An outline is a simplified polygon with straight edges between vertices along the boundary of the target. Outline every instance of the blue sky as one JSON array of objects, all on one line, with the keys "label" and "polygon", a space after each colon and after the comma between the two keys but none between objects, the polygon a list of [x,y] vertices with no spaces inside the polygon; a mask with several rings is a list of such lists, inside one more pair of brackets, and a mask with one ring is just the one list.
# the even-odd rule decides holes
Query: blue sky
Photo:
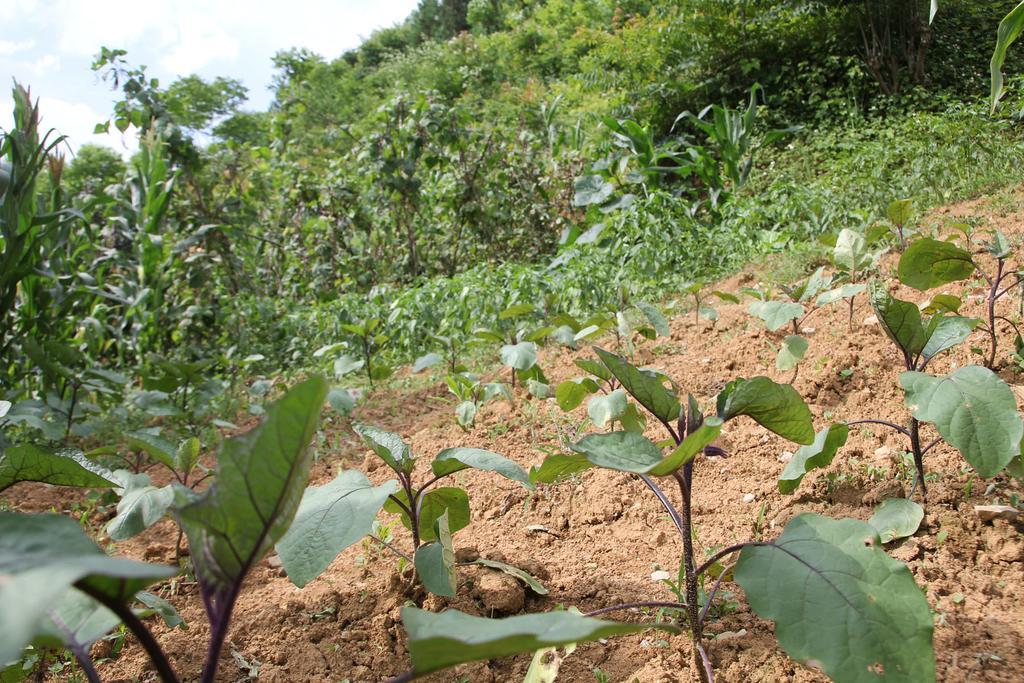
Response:
[{"label": "blue sky", "polygon": [[[224,76],[240,79],[249,89],[248,109],[265,109],[270,100],[271,56],[280,49],[302,46],[331,59],[356,46],[376,28],[393,25],[406,17],[418,5],[417,0],[291,0],[287,2],[262,0],[142,0],[124,3],[89,0],[0,0],[0,74],[8,88],[14,78],[32,88],[33,97],[39,98],[44,125],[68,135],[73,149],[87,142],[105,144],[126,153],[135,147],[132,135],[93,136],[93,125],[108,118],[114,97],[110,90],[89,68],[100,46],[126,49],[129,63],[148,65],[148,72],[168,85],[175,77],[196,73],[205,78]],[[11,103],[6,89],[0,91],[0,127],[9,127]]]}]

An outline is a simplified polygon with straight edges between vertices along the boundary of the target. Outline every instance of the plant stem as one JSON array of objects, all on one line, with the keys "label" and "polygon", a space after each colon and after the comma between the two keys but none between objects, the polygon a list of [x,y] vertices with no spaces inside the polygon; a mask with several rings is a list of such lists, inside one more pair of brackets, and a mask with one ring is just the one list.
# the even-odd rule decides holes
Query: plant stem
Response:
[{"label": "plant stem", "polygon": [[[990,290],[987,301],[987,310],[990,341],[990,352],[986,363],[986,367],[991,370],[994,366],[997,350],[997,336],[995,324],[996,319],[995,312],[995,305],[999,295],[998,290],[1000,284],[1003,278],[1003,270],[1005,266],[1005,259],[998,259],[996,276],[992,280]],[[922,488],[924,483],[922,479]]]},{"label": "plant stem", "polygon": [[376,536],[371,534],[369,538],[375,541],[399,557],[404,559],[411,563],[415,563],[414,559],[410,556],[394,547],[393,545]]},{"label": "plant stem", "polygon": [[92,587],[84,581],[75,582],[75,587],[109,609],[122,620],[125,625],[136,637],[140,644],[146,652],[160,679],[165,683],[179,683],[179,680],[162,649],[150,631],[127,605]]},{"label": "plant stem", "polygon": [[876,424],[889,427],[909,437],[911,435],[909,430],[907,428],[888,421],[872,419],[866,419],[864,420],[860,420],[849,422],[847,422],[847,426],[852,426],[862,424]]},{"label": "plant stem", "polygon": [[681,537],[685,536],[683,521],[678,512],[669,500],[666,495],[648,475],[638,474],[637,476],[649,487],[662,504],[672,519]]},{"label": "plant stem", "polygon": [[[919,421],[915,418],[911,416],[909,428],[909,433],[916,471],[917,480],[920,484],[923,496],[927,494],[927,489],[924,478],[923,453],[920,442],[919,429]],[[913,493],[913,488],[911,494]]]},{"label": "plant stem", "polygon": [[639,602],[619,604],[595,610],[584,614],[587,617],[594,617],[611,612],[618,611],[641,608],[658,608],[681,609],[686,609],[687,605],[684,603],[663,601],[644,601]]},{"label": "plant stem", "polygon": [[702,647],[702,628],[698,610],[697,583],[697,575],[694,570],[694,556],[690,498],[691,490],[693,465],[692,461],[684,465],[682,474],[677,470],[673,475],[679,485],[682,501],[682,509],[685,580],[685,587],[689,627],[693,646],[693,661],[702,683],[709,683],[700,655]]}]

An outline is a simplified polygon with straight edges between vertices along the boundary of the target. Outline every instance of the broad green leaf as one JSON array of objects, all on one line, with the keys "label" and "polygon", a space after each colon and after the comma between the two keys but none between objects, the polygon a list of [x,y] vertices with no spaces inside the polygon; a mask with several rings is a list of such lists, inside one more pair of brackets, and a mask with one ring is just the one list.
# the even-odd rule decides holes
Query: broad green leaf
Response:
[{"label": "broad green leaf", "polygon": [[978,319],[955,316],[944,316],[939,319],[937,324],[928,326],[933,330],[921,353],[922,358],[929,359],[945,350],[955,347],[968,338],[973,331],[982,321]]},{"label": "broad green leaf", "polygon": [[572,446],[573,450],[586,456],[591,463],[596,466],[619,471],[637,473],[648,473],[662,462],[663,454],[660,448],[641,434],[628,431],[620,431],[603,434],[589,434]]},{"label": "broad green leaf", "polygon": [[588,415],[598,428],[604,428],[610,423],[621,418],[626,410],[628,401],[624,389],[617,389],[605,395],[597,395],[592,397],[588,404]]},{"label": "broad green leaf", "polygon": [[327,401],[331,408],[343,416],[347,416],[351,414],[355,407],[355,402],[351,393],[346,389],[339,387],[334,387],[328,392]]},{"label": "broad green leaf", "polygon": [[840,287],[824,292],[817,297],[816,302],[817,306],[822,306],[829,305],[838,301],[852,298],[866,290],[867,286],[863,284],[847,284]]},{"label": "broad green leaf", "polygon": [[339,379],[353,372],[361,369],[364,365],[365,361],[357,359],[347,355],[342,355],[334,361],[333,368],[335,377]]},{"label": "broad green leaf", "polygon": [[565,659],[575,651],[577,644],[571,643],[563,647],[563,653],[559,654],[557,647],[545,648],[535,651],[530,666],[522,683],[555,683],[561,666]]},{"label": "broad green leaf", "polygon": [[563,381],[556,387],[555,394],[556,402],[562,410],[567,412],[572,410],[581,405],[584,399],[591,394],[599,391],[599,387],[595,381],[589,378],[581,378],[577,379]]},{"label": "broad green leaf", "polygon": [[1008,239],[1004,233],[998,229],[992,232],[992,239],[986,243],[985,247],[987,252],[997,259],[1004,259],[1011,255],[1012,248]]},{"label": "broad green leaf", "polygon": [[447,511],[438,517],[434,524],[434,535],[438,541],[422,545],[416,549],[414,559],[415,568],[426,590],[436,595],[446,597],[455,597],[457,590],[457,580],[455,568],[455,555],[452,543],[452,537],[448,527],[448,516]]},{"label": "broad green leaf", "polygon": [[1002,70],[1008,48],[1019,36],[1024,28],[1024,2],[1021,2],[1004,17],[998,26],[996,44],[990,64],[991,85],[990,100],[990,112],[994,113],[1004,92]]},{"label": "broad green leaf", "polygon": [[197,576],[218,595],[242,581],[248,571],[280,539],[291,524],[300,503],[313,459],[308,447],[313,437],[328,388],[324,378],[314,377],[294,387],[269,407],[265,421],[248,433],[226,440],[218,455],[215,481],[199,499],[178,508],[174,513],[188,537]]},{"label": "broad green leaf", "polygon": [[792,321],[800,318],[805,312],[803,306],[797,303],[771,300],[773,301],[754,301],[748,307],[748,312],[764,322],[768,330],[774,332],[787,325]]},{"label": "broad green leaf", "polygon": [[634,398],[661,421],[670,422],[679,417],[680,405],[674,394],[665,388],[660,380],[642,371],[618,356],[597,347],[593,348],[605,366]]},{"label": "broad green leaf", "polygon": [[846,424],[836,423],[817,433],[813,442],[798,449],[783,470],[778,483],[779,491],[784,494],[789,494],[796,490],[805,475],[813,469],[825,467],[831,463],[839,448],[844,446],[848,438],[849,428]]},{"label": "broad green leaf", "polygon": [[539,595],[547,595],[548,591],[538,579],[527,572],[517,567],[498,561],[484,558],[480,558],[474,561],[476,564],[501,571],[519,580],[527,586],[534,592]]},{"label": "broad green leaf", "polygon": [[777,356],[776,363],[777,369],[785,371],[792,370],[805,356],[809,343],[807,339],[798,335],[788,335],[784,339]]},{"label": "broad green leaf", "polygon": [[539,466],[532,467],[530,471],[531,482],[536,483],[552,484],[591,468],[593,464],[583,455],[569,454],[556,454],[546,458]]},{"label": "broad green leaf", "polygon": [[398,473],[410,473],[414,465],[414,458],[409,444],[405,443],[399,435],[370,425],[357,424],[353,426],[353,430],[362,437],[364,443],[374,451],[390,468]]},{"label": "broad green leaf", "polygon": [[550,397],[551,393],[551,389],[548,383],[531,378],[528,378],[526,384],[528,394],[533,397],[542,400]]},{"label": "broad green leaf", "polygon": [[143,431],[127,432],[125,438],[128,444],[133,448],[144,452],[151,458],[172,470],[176,470],[177,460],[177,450],[173,443],[158,435]]},{"label": "broad green leaf", "polygon": [[47,611],[46,618],[41,622],[31,643],[37,647],[61,648],[66,646],[89,647],[120,624],[122,620],[111,611],[81,591],[72,588],[63,593]]},{"label": "broad green leaf", "polygon": [[888,499],[882,502],[868,522],[878,533],[883,544],[912,535],[917,531],[924,517],[924,511],[921,505],[909,499],[900,498],[896,499]]},{"label": "broad green leaf", "polygon": [[950,242],[936,240],[931,238],[923,238],[911,244],[901,256],[898,267],[898,277],[901,282],[920,291],[924,291],[945,284],[969,278],[975,272],[975,265],[969,252]]},{"label": "broad green leaf", "polygon": [[59,515],[0,512],[0,604],[4,605],[0,612],[0,662],[8,663],[17,659],[26,645],[35,637],[44,623],[48,608],[53,605],[74,585],[86,587],[115,601],[126,602],[135,593],[155,581],[173,576],[177,569],[108,556],[88,538],[76,520]]},{"label": "broad green leaf", "polygon": [[600,362],[590,359],[576,359],[574,362],[578,367],[603,381],[607,381],[611,380],[613,376],[606,366]]},{"label": "broad green leaf", "polygon": [[868,265],[870,261],[866,239],[861,233],[844,227],[839,233],[833,252],[833,260],[836,265],[849,273],[856,273]]},{"label": "broad green leaf", "polygon": [[[471,518],[468,495],[463,489],[455,487],[441,487],[430,490],[421,497],[419,532],[421,541],[436,541],[434,522],[447,511],[449,531],[453,534],[470,524]],[[411,522],[409,518],[393,500],[388,500],[383,510],[400,515],[402,525],[411,530]],[[408,506],[408,499],[404,491],[399,491],[393,496]]]},{"label": "broad green leaf", "polygon": [[60,449],[55,454],[32,445],[19,445],[0,451],[0,491],[23,481],[30,481],[65,486],[104,488],[116,487],[116,482],[110,479],[111,473],[88,459],[79,451],[71,449]]},{"label": "broad green leaf", "polygon": [[4,400],[0,400],[0,418],[6,416],[12,406],[12,402]]},{"label": "broad green leaf", "polygon": [[462,426],[467,428],[473,425],[478,411],[476,404],[472,401],[462,401],[456,406],[455,411],[457,422]]},{"label": "broad green leaf", "polygon": [[501,362],[506,366],[517,370],[524,371],[528,370],[536,364],[537,358],[537,345],[533,342],[522,342],[512,345],[506,345],[501,348],[500,355]]},{"label": "broad green leaf", "polygon": [[935,660],[932,645],[932,618],[927,600],[905,565],[887,556],[873,527],[853,519],[837,520],[805,513],[788,522],[781,536],[773,542],[744,547],[734,571],[735,580],[745,590],[750,606],[760,617],[774,621],[777,641],[795,661],[807,664],[813,663],[834,681],[856,683],[878,682],[884,673],[884,681],[923,683],[935,680]]},{"label": "broad green leaf", "polygon": [[644,315],[660,337],[669,337],[671,332],[668,321],[659,309],[651,304],[644,302],[637,302],[636,306]]},{"label": "broad green leaf", "polygon": [[668,624],[635,624],[606,621],[583,616],[576,612],[560,611],[514,616],[501,619],[490,619],[473,616],[454,610],[434,613],[412,607],[402,607],[402,620],[408,635],[408,648],[416,674],[425,674],[467,662],[493,659],[555,646],[641,632],[649,628],[656,628],[676,634],[679,630]]},{"label": "broad green leaf", "polygon": [[398,490],[398,482],[390,481],[375,487],[360,471],[346,470],[326,485],[306,489],[291,526],[277,543],[276,550],[282,561],[282,565],[292,582],[300,588],[324,571],[340,552],[359,541],[371,532],[375,518],[390,494]]},{"label": "broad green leaf", "polygon": [[170,485],[159,487],[152,486],[148,475],[132,475],[123,471],[118,472],[127,474],[124,491],[117,506],[117,514],[108,524],[106,530],[111,540],[124,541],[136,535],[161,520],[174,503],[176,495],[174,487]]},{"label": "broad green leaf", "polygon": [[717,297],[721,300],[729,303],[738,304],[740,303],[740,299],[734,294],[717,290],[711,292],[712,295]]},{"label": "broad green leaf", "polygon": [[419,373],[425,370],[443,363],[443,359],[439,354],[431,352],[423,355],[419,357],[415,360],[412,368],[412,372]]},{"label": "broad green leaf", "polygon": [[1024,428],[1012,390],[991,371],[984,367],[971,365],[960,368],[945,377],[938,377],[916,372],[901,372],[900,382],[906,393],[906,402],[912,414],[919,420],[935,424],[941,436],[964,455],[965,459],[984,477],[992,477],[1004,468],[1019,453]]},{"label": "broad green leaf", "polygon": [[533,312],[536,307],[531,304],[522,303],[518,304],[514,304],[506,308],[499,313],[499,320],[507,320],[522,316]]},{"label": "broad green leaf", "polygon": [[810,410],[796,390],[791,385],[777,384],[765,376],[732,381],[719,395],[717,401],[718,415],[724,422],[741,415],[749,416],[765,428],[791,441],[801,444],[811,444],[815,437]]},{"label": "broad green leaf", "polygon": [[179,442],[175,455],[175,460],[178,472],[183,474],[191,472],[194,467],[198,464],[201,447],[200,440],[196,437],[190,437]]},{"label": "broad green leaf", "polygon": [[716,417],[708,417],[700,427],[684,438],[675,450],[649,471],[652,474],[658,476],[668,476],[688,462],[719,436],[723,424],[722,420]]},{"label": "broad green leaf", "polygon": [[154,594],[144,591],[139,591],[135,596],[136,600],[146,606],[148,612],[154,614],[159,615],[167,627],[172,629],[181,626],[183,630],[187,630],[187,626],[174,606],[166,600]]},{"label": "broad green leaf", "polygon": [[883,330],[903,351],[913,357],[921,353],[928,341],[930,333],[922,323],[920,310],[914,304],[896,299],[890,295],[884,285],[878,281],[873,281],[871,285],[871,302]]},{"label": "broad green leaf", "polygon": [[520,482],[528,488],[533,488],[528,475],[518,464],[507,458],[491,451],[476,448],[456,447],[445,449],[439,452],[431,466],[432,471],[436,476],[441,477],[468,468],[494,472],[512,480]]},{"label": "broad green leaf", "polygon": [[719,316],[717,309],[706,305],[702,305],[698,307],[698,315],[703,318],[709,321],[714,322],[718,320]]},{"label": "broad green leaf", "polygon": [[616,187],[599,175],[585,175],[577,178],[574,185],[574,194],[573,205],[577,207],[584,207],[595,204],[601,204],[610,198]]},{"label": "broad green leaf", "polygon": [[922,312],[928,315],[933,315],[939,313],[946,313],[957,314],[963,302],[959,297],[948,294],[936,294],[924,305],[920,307]]},{"label": "broad green leaf", "polygon": [[913,202],[909,199],[896,200],[890,203],[887,208],[886,214],[889,221],[895,225],[904,226],[909,222],[913,214]]},{"label": "broad green leaf", "polygon": [[621,425],[624,430],[643,434],[646,426],[646,417],[638,408],[636,403],[628,403],[626,409],[618,419]]}]

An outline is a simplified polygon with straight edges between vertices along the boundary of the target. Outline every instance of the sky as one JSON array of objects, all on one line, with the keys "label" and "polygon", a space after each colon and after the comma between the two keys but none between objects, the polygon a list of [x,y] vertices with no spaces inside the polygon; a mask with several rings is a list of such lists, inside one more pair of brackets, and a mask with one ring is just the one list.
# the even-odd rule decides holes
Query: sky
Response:
[{"label": "sky", "polygon": [[[39,100],[44,129],[53,128],[68,136],[72,150],[85,143],[105,144],[127,154],[136,146],[130,129],[127,134],[93,135],[94,125],[108,119],[115,96],[89,67],[101,46],[126,49],[128,63],[147,65],[147,72],[166,86],[176,78],[194,73],[206,79],[223,76],[239,79],[249,90],[249,100],[243,109],[265,110],[271,100],[272,56],[279,50],[302,46],[330,60],[356,46],[377,28],[391,26],[405,19],[419,2],[415,0],[141,0],[122,4],[93,0],[0,0],[0,77],[9,88],[14,78],[31,89],[33,97]],[[12,102],[4,88],[0,100],[0,128],[10,127]]]}]

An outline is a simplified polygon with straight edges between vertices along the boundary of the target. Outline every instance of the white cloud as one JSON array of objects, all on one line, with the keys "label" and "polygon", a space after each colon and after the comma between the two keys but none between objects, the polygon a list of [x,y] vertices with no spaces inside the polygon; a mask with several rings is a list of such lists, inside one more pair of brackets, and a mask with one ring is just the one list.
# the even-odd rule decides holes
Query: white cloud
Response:
[{"label": "white cloud", "polygon": [[137,149],[136,133],[131,128],[123,135],[113,129],[110,134],[96,135],[92,132],[97,124],[106,119],[87,104],[68,102],[60,98],[39,97],[39,105],[41,121],[41,132],[54,128],[57,133],[67,136],[67,146],[76,151],[82,144],[89,143],[107,145],[127,155]]},{"label": "white cloud", "polygon": [[160,61],[160,65],[167,70],[178,75],[185,75],[196,72],[209,64],[219,61],[233,62],[239,55],[239,41],[230,35],[206,16],[196,13],[191,13],[180,18],[177,27],[177,36],[170,51]]},{"label": "white cloud", "polygon": [[35,44],[35,40],[17,41],[4,40],[0,39],[0,56],[10,56],[31,49]]},{"label": "white cloud", "polygon": [[57,55],[51,54],[46,54],[32,62],[29,66],[31,73],[36,77],[40,77],[53,72],[60,68],[61,60]]}]

